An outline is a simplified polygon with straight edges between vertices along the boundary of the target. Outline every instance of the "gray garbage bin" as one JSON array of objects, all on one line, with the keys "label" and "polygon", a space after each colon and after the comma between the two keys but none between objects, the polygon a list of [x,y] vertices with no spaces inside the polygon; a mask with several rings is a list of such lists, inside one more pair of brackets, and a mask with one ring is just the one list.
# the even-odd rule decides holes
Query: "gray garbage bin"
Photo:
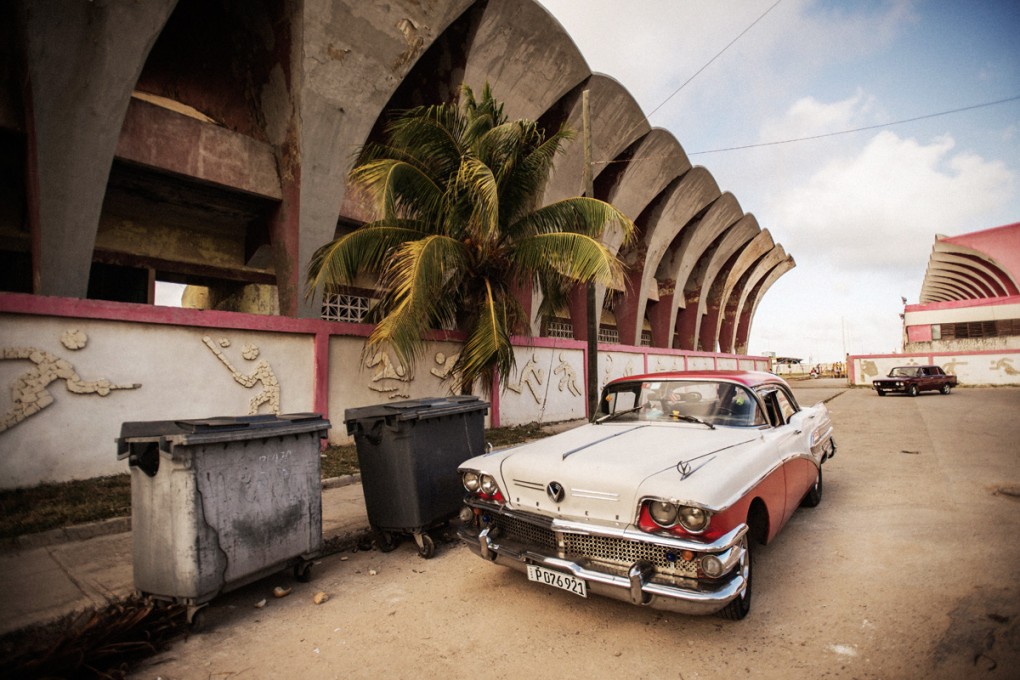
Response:
[{"label": "gray garbage bin", "polygon": [[119,459],[129,459],[132,493],[133,571],[135,588],[143,595],[188,605],[188,623],[196,623],[195,616],[214,596],[292,566],[298,580],[307,580],[311,558],[322,549],[320,444],[331,424],[317,414],[289,414],[174,421],[124,422],[117,442]]},{"label": "gray garbage bin", "polygon": [[434,541],[426,531],[445,523],[460,511],[464,493],[457,470],[461,462],[484,452],[484,418],[490,405],[475,396],[452,396],[419,399],[347,409],[344,418],[348,434],[355,437],[368,518],[383,550],[393,549],[395,533],[413,533],[421,557],[430,558],[434,551]]}]

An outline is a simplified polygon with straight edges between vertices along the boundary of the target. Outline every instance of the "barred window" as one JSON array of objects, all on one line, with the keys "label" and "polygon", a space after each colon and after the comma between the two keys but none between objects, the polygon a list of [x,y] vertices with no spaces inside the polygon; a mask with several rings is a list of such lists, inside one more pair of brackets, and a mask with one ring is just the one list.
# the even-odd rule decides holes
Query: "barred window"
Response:
[{"label": "barred window", "polygon": [[640,344],[644,347],[651,347],[652,343],[652,335],[650,331],[641,331],[641,337]]},{"label": "barred window", "polygon": [[611,344],[619,344],[619,333],[616,327],[600,326],[598,334],[598,341],[602,343]]},{"label": "barred window", "polygon": [[359,323],[363,322],[371,306],[371,299],[366,296],[355,295],[340,293],[326,293],[324,296],[321,316],[322,320]]},{"label": "barred window", "polygon": [[573,327],[570,321],[558,318],[549,318],[546,323],[546,328],[545,337],[573,339]]}]

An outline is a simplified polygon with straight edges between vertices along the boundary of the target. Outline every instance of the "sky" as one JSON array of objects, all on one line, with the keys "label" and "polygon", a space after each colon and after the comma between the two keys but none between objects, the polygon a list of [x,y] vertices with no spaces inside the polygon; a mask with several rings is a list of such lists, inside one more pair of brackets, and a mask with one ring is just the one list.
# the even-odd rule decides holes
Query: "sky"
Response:
[{"label": "sky", "polygon": [[[812,364],[842,360],[845,355],[901,352],[903,299],[916,304],[936,233],[952,236],[1020,222],[1020,3],[1015,0],[599,0],[539,0],[569,33],[593,71],[615,77],[634,97],[654,126],[670,130],[695,164],[704,166],[797,262],[768,290],[758,307],[751,331],[749,353],[797,357]],[[728,151],[718,150],[757,144],[769,145]],[[770,144],[821,135],[820,139]]]}]

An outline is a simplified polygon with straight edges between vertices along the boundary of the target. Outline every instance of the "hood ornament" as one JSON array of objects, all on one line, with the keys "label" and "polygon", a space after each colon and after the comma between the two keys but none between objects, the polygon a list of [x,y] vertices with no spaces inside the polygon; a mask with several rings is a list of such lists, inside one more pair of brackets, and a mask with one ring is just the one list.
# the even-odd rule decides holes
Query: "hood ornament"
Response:
[{"label": "hood ornament", "polygon": [[563,500],[565,493],[564,487],[559,482],[553,481],[546,486],[546,492],[548,496],[553,502],[558,503]]}]

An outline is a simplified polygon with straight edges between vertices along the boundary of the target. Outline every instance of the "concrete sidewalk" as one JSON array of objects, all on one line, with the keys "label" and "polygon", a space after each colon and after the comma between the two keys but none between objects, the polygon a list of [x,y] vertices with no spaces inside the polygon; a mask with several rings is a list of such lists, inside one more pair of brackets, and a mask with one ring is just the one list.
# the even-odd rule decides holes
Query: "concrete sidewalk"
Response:
[{"label": "concrete sidewalk", "polygon": [[[120,531],[83,540],[66,540],[36,547],[27,547],[0,553],[0,635],[38,624],[49,623],[73,612],[103,607],[112,601],[129,596],[133,591],[132,538],[130,531]],[[324,546],[330,543],[348,544],[370,530],[361,482],[356,478],[346,485],[325,487],[322,492],[322,523]]]}]

